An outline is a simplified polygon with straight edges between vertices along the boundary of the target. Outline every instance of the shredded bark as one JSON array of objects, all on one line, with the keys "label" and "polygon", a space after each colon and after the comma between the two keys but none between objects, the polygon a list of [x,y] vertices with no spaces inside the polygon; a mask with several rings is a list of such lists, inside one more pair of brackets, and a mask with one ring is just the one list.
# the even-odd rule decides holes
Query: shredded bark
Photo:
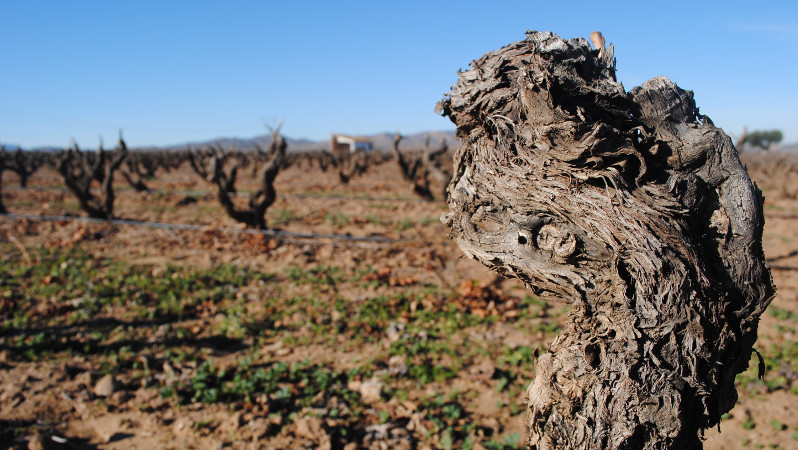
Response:
[{"label": "shredded bark", "polygon": [[488,54],[473,62],[435,109],[455,122],[460,146],[454,158],[454,176],[448,188],[450,211],[441,218],[464,253],[506,276],[522,279],[539,297],[573,304],[568,324],[537,363],[535,377],[528,390],[528,447],[539,449],[586,448],[701,448],[701,430],[714,426],[736,402],[735,375],[748,367],[759,318],[775,293],[762,248],[763,198],[740,162],[730,138],[697,109],[692,92],[681,89],[665,77],[657,77],[627,92],[616,79],[613,47],[592,49],[584,38],[565,40],[551,33],[530,31],[525,39]]}]

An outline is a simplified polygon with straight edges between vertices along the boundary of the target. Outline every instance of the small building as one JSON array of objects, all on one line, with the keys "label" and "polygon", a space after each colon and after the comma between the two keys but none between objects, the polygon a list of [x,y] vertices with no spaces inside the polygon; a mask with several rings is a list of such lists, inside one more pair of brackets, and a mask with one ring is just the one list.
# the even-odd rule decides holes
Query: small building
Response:
[{"label": "small building", "polygon": [[352,153],[361,150],[368,152],[372,150],[373,146],[371,141],[364,137],[352,136],[340,134],[332,133],[330,143],[330,151],[334,154],[348,151]]}]

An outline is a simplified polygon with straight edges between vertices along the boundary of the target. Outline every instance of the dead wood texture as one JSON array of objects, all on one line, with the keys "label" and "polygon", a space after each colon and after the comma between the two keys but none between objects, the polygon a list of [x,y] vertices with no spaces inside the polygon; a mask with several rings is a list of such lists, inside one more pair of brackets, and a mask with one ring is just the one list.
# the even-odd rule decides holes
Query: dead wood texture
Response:
[{"label": "dead wood texture", "polygon": [[455,122],[460,142],[449,192],[449,212],[441,218],[464,253],[507,276],[520,278],[540,296],[573,304],[568,323],[537,363],[534,380],[528,388],[528,446],[537,449],[589,448],[700,449],[702,430],[715,425],[736,402],[735,375],[748,367],[759,318],[775,292],[761,245],[763,220],[761,192],[752,184],[730,139],[697,109],[692,94],[660,76],[628,92],[616,81],[613,47],[592,49],[585,39],[564,40],[548,32],[528,32],[526,39],[490,53],[473,62],[435,109]]},{"label": "dead wood texture", "polygon": [[[90,217],[100,219],[114,219],[113,206],[115,197],[113,186],[113,179],[114,173],[120,166],[127,155],[127,146],[120,136],[117,148],[110,153],[103,150],[102,142],[96,152],[82,152],[76,144],[61,153],[58,158],[57,169],[69,189],[77,198],[81,209],[88,213]],[[101,185],[99,195],[92,191],[92,186],[95,181]]]}]

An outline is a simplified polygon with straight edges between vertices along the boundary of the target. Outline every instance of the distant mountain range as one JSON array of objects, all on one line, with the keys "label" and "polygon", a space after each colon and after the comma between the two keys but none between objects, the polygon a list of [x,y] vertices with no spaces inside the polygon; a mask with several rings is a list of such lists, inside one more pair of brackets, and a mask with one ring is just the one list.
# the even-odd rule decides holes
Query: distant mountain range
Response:
[{"label": "distant mountain range", "polygon": [[[458,146],[454,131],[432,131],[403,135],[399,148],[421,149],[427,136],[431,138],[430,145],[434,147],[438,146],[441,139],[445,139],[450,149]],[[208,145],[219,145],[224,148],[253,149],[257,145],[265,149],[271,142],[271,135],[262,135],[250,139],[230,138],[223,138],[189,144],[193,147],[200,147]],[[330,150],[330,140],[316,141],[286,137],[288,151],[303,151]],[[370,140],[374,149],[387,151],[392,149],[395,133],[384,133],[361,136]],[[185,149],[186,145],[163,147],[169,149]]]},{"label": "distant mountain range", "polygon": [[57,152],[64,149],[61,147],[46,147],[24,148],[17,144],[13,144],[0,142],[0,146],[7,152],[14,152],[18,150],[18,149],[36,151]]},{"label": "distant mountain range", "polygon": [[[243,150],[254,149],[256,144],[265,149],[271,142],[271,135],[267,134],[248,139],[234,138],[223,138],[186,144],[158,147],[143,147],[149,149],[184,150],[188,144],[194,148],[210,145],[220,145],[224,148],[230,147]],[[449,148],[453,149],[457,148],[458,144],[454,131],[430,131],[404,135],[400,145],[400,149],[421,149],[427,136],[431,138],[431,145],[434,149],[439,145],[440,139],[445,139]],[[286,136],[289,151],[300,151],[329,150],[330,144],[329,140],[314,141],[306,139],[294,139]],[[395,133],[386,132],[372,135],[362,136],[372,141],[373,149],[387,151],[392,148]],[[769,151],[782,152],[798,153],[798,142],[789,144],[774,144]],[[15,151],[19,146],[14,144],[0,143],[8,151]],[[42,147],[29,150],[59,151],[63,148],[51,147]],[[744,152],[756,152],[763,150],[750,148],[746,146]]]},{"label": "distant mountain range", "polygon": [[[245,150],[254,149],[256,145],[266,149],[271,142],[271,135],[267,134],[248,139],[234,138],[221,138],[200,142],[159,147],[141,147],[141,149],[183,150],[188,146],[195,148],[211,145],[218,145],[224,148],[233,148]],[[454,131],[431,131],[404,135],[400,144],[401,149],[421,149],[427,136],[431,138],[430,145],[434,148],[438,146],[441,139],[445,139],[449,148],[454,149],[458,145]],[[330,144],[329,139],[320,141],[314,141],[306,139],[295,139],[286,137],[288,151],[300,151],[329,150]],[[387,151],[392,148],[395,133],[386,132],[374,135],[362,136],[372,141],[373,149]],[[25,150],[59,151],[63,148],[49,147],[26,149]],[[14,151],[20,146],[12,144],[1,143],[7,151]],[[92,150],[88,148],[81,149]]]}]

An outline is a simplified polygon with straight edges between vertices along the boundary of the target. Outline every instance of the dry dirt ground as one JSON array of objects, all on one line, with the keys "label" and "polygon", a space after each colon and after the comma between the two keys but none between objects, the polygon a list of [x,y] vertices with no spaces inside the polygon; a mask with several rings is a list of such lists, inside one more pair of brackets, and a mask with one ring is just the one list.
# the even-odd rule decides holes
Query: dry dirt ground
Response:
[{"label": "dry dirt ground", "polygon": [[[154,192],[136,193],[119,180],[115,215],[130,220],[203,226],[199,231],[61,220],[0,219],[0,448],[518,448],[523,441],[524,393],[538,355],[554,337],[568,313],[568,305],[545,303],[533,297],[515,281],[502,279],[475,262],[463,258],[438,219],[445,205],[416,199],[391,160],[342,186],[333,172],[304,165],[283,170],[275,183],[280,196],[266,214],[270,228],[301,234],[273,236],[237,232],[242,229],[223,214],[208,184],[184,167],[146,181]],[[758,348],[768,367],[763,381],[757,378],[755,357],[749,370],[738,376],[739,402],[718,429],[707,430],[705,448],[798,448],[798,205],[796,176],[765,155],[743,155],[750,171],[766,194],[764,246],[779,293],[761,320]],[[3,201],[11,213],[43,215],[82,214],[54,171],[44,168],[31,177],[28,189],[18,189],[13,174],[4,173]],[[388,239],[384,241],[330,239],[306,234]],[[244,180],[240,192],[252,187]]]}]

